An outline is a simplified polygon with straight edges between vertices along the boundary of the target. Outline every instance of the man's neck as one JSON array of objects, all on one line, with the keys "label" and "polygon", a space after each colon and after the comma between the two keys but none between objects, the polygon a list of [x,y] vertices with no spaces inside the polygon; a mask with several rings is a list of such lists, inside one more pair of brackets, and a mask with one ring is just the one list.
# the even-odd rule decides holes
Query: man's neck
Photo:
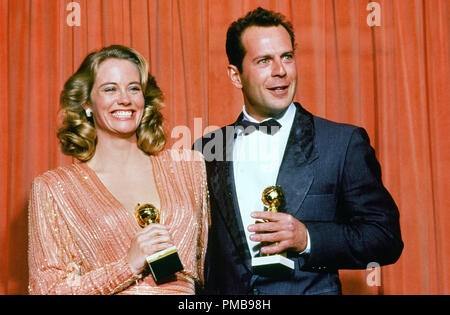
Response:
[{"label": "man's neck", "polygon": [[[243,110],[244,119],[245,119],[252,122],[259,123],[266,120],[273,118],[277,120],[282,119],[282,118],[293,104],[293,102],[290,102],[292,103],[283,110],[269,117],[262,117],[262,118],[256,115],[248,113],[245,104],[243,107],[242,112]],[[257,118],[259,117],[260,119]]]}]

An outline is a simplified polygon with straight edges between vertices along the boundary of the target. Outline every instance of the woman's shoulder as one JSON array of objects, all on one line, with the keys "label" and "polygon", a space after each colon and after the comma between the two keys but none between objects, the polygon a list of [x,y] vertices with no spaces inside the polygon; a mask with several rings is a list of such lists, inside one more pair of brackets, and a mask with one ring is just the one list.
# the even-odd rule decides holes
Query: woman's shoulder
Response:
[{"label": "woman's shoulder", "polygon": [[72,181],[79,176],[75,176],[83,171],[79,163],[74,163],[73,164],[62,166],[49,170],[39,175],[33,179],[33,184],[40,184],[45,183],[49,185],[61,185],[68,181]]}]

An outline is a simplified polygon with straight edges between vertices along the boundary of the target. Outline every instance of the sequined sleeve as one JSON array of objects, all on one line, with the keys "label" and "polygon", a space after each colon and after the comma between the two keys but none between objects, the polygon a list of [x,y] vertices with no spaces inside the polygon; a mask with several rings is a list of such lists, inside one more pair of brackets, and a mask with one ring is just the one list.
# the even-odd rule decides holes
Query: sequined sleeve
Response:
[{"label": "sequined sleeve", "polygon": [[128,286],[137,279],[129,267],[125,256],[112,263],[102,265],[98,268],[85,273],[81,273],[82,265],[82,258],[76,253],[70,231],[62,220],[61,213],[65,209],[60,209],[52,192],[52,185],[45,180],[38,177],[33,182],[29,204],[29,247],[28,251],[29,273],[29,290],[31,294],[109,294],[117,292]]},{"label": "sequined sleeve", "polygon": [[197,181],[197,186],[199,190],[198,196],[200,196],[201,208],[201,217],[199,218],[200,226],[199,236],[197,248],[198,265],[198,272],[199,278],[198,285],[202,288],[204,284],[204,264],[206,253],[207,244],[208,238],[208,232],[210,225],[210,207],[206,173],[205,162],[203,156],[198,152],[193,153],[199,161],[197,166],[199,177]]}]

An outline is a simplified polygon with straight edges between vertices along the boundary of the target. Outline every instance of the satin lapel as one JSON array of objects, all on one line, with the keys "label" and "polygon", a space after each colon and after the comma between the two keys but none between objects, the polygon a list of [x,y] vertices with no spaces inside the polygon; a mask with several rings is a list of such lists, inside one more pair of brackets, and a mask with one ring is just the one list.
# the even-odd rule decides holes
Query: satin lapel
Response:
[{"label": "satin lapel", "polygon": [[302,108],[300,104],[295,103],[297,110],[286,147],[282,162],[277,179],[277,185],[281,186],[285,194],[286,200],[286,204],[285,208],[287,213],[296,216],[306,195],[310,188],[314,177],[311,162],[318,158],[318,154],[314,146],[314,127],[313,116],[308,112]]},{"label": "satin lapel", "polygon": [[211,177],[212,188],[217,200],[222,203],[217,206],[223,218],[225,224],[237,249],[238,252],[245,263],[246,268],[250,270],[251,258],[246,240],[237,200],[234,181],[232,157],[232,151],[234,139],[234,125],[233,125],[222,128],[223,136],[223,160],[215,162],[216,164],[215,172]]}]

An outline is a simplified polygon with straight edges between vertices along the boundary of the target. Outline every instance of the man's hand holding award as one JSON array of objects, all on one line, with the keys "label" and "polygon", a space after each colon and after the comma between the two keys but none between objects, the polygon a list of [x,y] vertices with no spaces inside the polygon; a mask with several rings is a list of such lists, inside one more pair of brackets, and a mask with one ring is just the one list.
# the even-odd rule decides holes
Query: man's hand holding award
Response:
[{"label": "man's hand holding award", "polygon": [[[294,262],[287,257],[287,253],[285,250],[274,254],[266,254],[261,251],[258,256],[252,258],[252,267],[255,274],[270,277],[285,277],[290,275],[294,269]],[[271,213],[277,213],[284,207],[285,199],[283,191],[280,186],[270,186],[263,191],[262,200],[266,207],[264,212]],[[251,239],[255,241],[261,241],[261,249],[264,247],[271,247],[279,245],[279,241],[270,242],[262,240],[264,239],[276,237],[276,231],[269,231],[268,223],[277,222],[267,219],[263,219],[263,221],[257,221],[255,225],[250,225],[249,230],[257,233],[251,236]]]}]

